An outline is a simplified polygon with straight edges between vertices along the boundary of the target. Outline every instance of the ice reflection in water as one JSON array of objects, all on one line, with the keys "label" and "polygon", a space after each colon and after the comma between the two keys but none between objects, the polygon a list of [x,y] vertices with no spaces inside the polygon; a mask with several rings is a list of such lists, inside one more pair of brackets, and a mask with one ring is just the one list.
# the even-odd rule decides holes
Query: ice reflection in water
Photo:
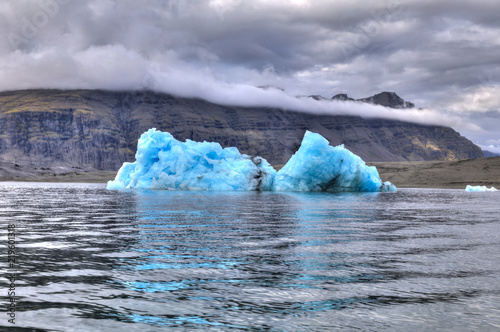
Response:
[{"label": "ice reflection in water", "polygon": [[[500,242],[497,200],[500,196],[496,193],[468,193],[452,190],[402,190],[397,193],[353,194],[239,192],[107,191],[100,185],[7,184],[0,184],[0,214],[3,225],[15,222],[18,234],[19,299],[16,326],[46,331],[159,331],[164,329],[304,331],[333,330],[398,330],[412,328],[434,330],[495,330],[500,328],[499,291]],[[0,326],[9,326],[5,319],[0,321]]]}]

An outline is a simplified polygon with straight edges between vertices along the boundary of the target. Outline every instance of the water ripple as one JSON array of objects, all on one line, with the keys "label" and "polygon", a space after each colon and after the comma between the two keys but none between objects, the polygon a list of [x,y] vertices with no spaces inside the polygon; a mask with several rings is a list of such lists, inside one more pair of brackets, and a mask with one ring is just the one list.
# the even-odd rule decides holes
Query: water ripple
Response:
[{"label": "water ripple", "polygon": [[[497,195],[473,195],[455,190],[402,190],[394,194],[246,193],[146,191],[113,192],[105,190],[103,185],[3,183],[0,187],[0,216],[4,230],[12,223],[16,226],[18,308],[16,325],[18,330],[57,331],[158,331],[168,329],[211,331],[252,331],[409,330],[498,330],[500,326],[500,242]],[[0,298],[5,304],[9,299],[3,294]],[[0,327],[9,327],[5,318]],[[0,253],[5,263],[7,251]],[[0,239],[6,243],[5,231]]]}]

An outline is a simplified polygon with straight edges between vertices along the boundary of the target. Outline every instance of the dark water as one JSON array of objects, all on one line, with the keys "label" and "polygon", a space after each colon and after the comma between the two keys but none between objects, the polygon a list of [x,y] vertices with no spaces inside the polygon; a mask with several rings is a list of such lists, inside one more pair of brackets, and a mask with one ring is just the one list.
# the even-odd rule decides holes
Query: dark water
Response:
[{"label": "dark water", "polygon": [[77,184],[24,184],[4,183],[0,185],[1,259],[2,272],[8,272],[7,229],[13,223],[16,231],[16,298],[15,326],[8,322],[8,281],[2,277],[0,287],[0,330],[27,331],[209,331],[500,331],[500,193],[469,193],[459,190],[401,190],[396,193],[371,194],[277,193],[242,192],[236,193],[144,191],[126,192],[106,191],[103,185]]}]

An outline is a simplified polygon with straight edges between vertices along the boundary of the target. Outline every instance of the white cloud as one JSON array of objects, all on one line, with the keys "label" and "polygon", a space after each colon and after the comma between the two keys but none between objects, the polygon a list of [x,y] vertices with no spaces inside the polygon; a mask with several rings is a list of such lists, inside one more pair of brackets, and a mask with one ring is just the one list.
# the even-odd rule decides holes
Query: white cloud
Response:
[{"label": "white cloud", "polygon": [[484,112],[496,111],[500,113],[500,85],[494,86],[481,86],[465,91],[464,95],[460,96],[458,100],[448,106],[449,110],[459,113]]}]

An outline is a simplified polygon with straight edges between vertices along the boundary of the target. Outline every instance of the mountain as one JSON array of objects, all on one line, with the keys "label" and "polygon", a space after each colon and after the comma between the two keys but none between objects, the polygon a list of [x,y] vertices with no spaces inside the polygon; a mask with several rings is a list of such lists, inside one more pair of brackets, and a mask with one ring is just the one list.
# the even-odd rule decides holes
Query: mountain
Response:
[{"label": "mountain", "polygon": [[500,156],[500,154],[486,150],[483,150],[483,154],[485,158],[493,157],[497,157]]},{"label": "mountain", "polygon": [[349,101],[354,101],[356,100],[347,96],[349,95],[345,94],[338,94],[336,95],[331,98],[332,100]]},{"label": "mountain", "polygon": [[350,101],[356,101],[378,105],[398,109],[404,109],[413,108],[416,106],[412,102],[406,101],[400,97],[394,92],[382,92],[373,96],[359,99],[356,100],[347,96],[347,94],[338,94],[332,97],[333,100]]},{"label": "mountain", "polygon": [[26,90],[0,93],[0,161],[43,166],[65,165],[108,170],[116,170],[126,161],[133,161],[138,139],[143,132],[152,127],[172,133],[178,140],[215,141],[225,147],[236,146],[243,153],[262,156],[274,165],[283,165],[298,148],[306,129],[319,133],[328,139],[332,145],[343,144],[366,161],[445,160],[457,160],[483,157],[481,149],[449,127],[424,125],[385,119],[366,119],[355,116],[337,116],[315,115],[281,110],[274,108],[221,106],[199,99],[181,98],[167,94],[148,91],[134,92],[118,92],[94,90]]},{"label": "mountain", "polygon": [[358,99],[358,101],[379,105],[392,108],[401,109],[414,108],[415,106],[413,103],[406,101],[400,97],[394,92],[383,92],[373,96],[365,98]]}]

